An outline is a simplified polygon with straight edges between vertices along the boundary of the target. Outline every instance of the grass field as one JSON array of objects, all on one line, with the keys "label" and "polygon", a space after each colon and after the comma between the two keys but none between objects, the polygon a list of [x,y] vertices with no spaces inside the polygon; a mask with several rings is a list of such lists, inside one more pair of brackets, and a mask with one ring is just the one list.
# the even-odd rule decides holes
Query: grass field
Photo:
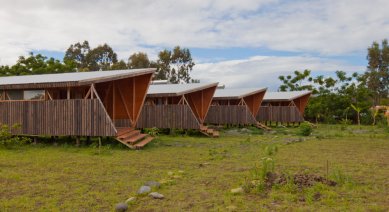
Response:
[{"label": "grass field", "polygon": [[[345,128],[338,125],[320,125],[311,136],[300,139],[296,134],[297,128],[279,128],[274,132],[261,135],[258,131],[250,131],[235,129],[226,131],[217,139],[201,137],[173,136],[161,136],[141,151],[134,151],[116,147],[109,148],[105,146],[100,150],[90,147],[76,147],[60,144],[56,146],[46,144],[28,145],[11,149],[0,148],[0,211],[112,211],[116,204],[136,195],[138,188],[147,181],[154,180],[164,183],[157,191],[166,197],[162,200],[154,200],[147,196],[137,196],[137,200],[129,205],[130,209],[137,211],[221,211],[230,210],[245,211],[268,210],[284,210],[389,211],[389,131],[380,128],[349,126]],[[278,145],[278,152],[275,156],[275,171],[281,173],[308,173],[327,176],[327,160],[329,177],[338,182],[338,186],[332,187],[320,184],[300,189],[292,185],[275,186],[266,192],[253,192],[234,195],[229,190],[244,185],[251,175],[253,167],[259,163],[264,154],[264,147],[270,144]],[[312,197],[319,192],[320,198]]]}]

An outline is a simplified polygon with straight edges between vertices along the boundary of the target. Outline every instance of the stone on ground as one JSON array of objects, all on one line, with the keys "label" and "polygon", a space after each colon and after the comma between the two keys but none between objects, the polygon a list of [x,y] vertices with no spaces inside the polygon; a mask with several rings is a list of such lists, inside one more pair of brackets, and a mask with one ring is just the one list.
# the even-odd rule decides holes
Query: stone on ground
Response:
[{"label": "stone on ground", "polygon": [[163,199],[164,197],[165,196],[157,192],[153,192],[149,194],[149,196],[155,199]]},{"label": "stone on ground", "polygon": [[124,212],[128,210],[128,205],[125,203],[118,203],[115,207],[115,211],[118,212]]},{"label": "stone on ground", "polygon": [[234,194],[239,194],[244,192],[243,188],[240,187],[238,188],[231,189],[231,193]]},{"label": "stone on ground", "polygon": [[134,202],[136,199],[136,197],[132,197],[128,198],[125,202],[126,203],[129,204],[127,203]]},{"label": "stone on ground", "polygon": [[137,193],[140,194],[146,194],[150,192],[151,192],[151,187],[147,186],[141,186],[138,191]]}]

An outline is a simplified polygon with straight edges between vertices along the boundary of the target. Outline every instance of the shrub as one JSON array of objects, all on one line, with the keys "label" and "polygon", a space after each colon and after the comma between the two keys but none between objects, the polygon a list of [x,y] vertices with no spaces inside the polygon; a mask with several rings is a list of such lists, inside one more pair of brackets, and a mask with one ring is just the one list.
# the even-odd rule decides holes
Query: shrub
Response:
[{"label": "shrub", "polygon": [[15,130],[20,128],[20,125],[13,125],[11,128],[7,125],[1,125],[0,130],[0,145],[8,148],[9,147],[16,145],[20,145],[31,141],[29,140],[31,139],[24,137],[15,136],[11,134],[11,130]]},{"label": "shrub", "polygon": [[311,134],[313,130],[313,129],[310,123],[308,122],[303,122],[299,127],[299,135],[306,136],[312,135]]}]

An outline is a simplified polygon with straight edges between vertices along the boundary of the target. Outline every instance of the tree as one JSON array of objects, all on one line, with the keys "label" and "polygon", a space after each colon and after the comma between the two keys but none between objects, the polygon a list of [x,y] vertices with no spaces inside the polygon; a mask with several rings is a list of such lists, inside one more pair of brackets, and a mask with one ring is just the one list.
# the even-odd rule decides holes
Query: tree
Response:
[{"label": "tree", "polygon": [[131,69],[145,68],[149,68],[151,65],[151,63],[149,59],[147,54],[142,52],[138,52],[131,55],[128,59],[128,67]]},{"label": "tree", "polygon": [[35,55],[31,52],[28,57],[20,56],[16,64],[11,66],[4,66],[0,67],[0,75],[5,76],[31,75],[38,74],[61,73],[66,72],[70,72],[75,71],[76,68],[74,64],[69,64],[61,63],[60,61],[53,58],[48,58],[40,54]]},{"label": "tree", "polygon": [[162,80],[167,80],[172,83],[187,83],[191,82],[190,72],[191,72],[195,64],[192,59],[190,51],[186,48],[181,49],[178,45],[172,51],[168,50],[164,50],[159,53],[159,57],[157,61],[157,71],[155,79]]},{"label": "tree", "polygon": [[118,62],[117,57],[117,55],[109,45],[105,44],[104,45],[100,45],[94,49],[90,50],[86,56],[86,60],[88,64],[88,69],[91,71],[106,70],[110,70],[110,68],[113,64]]},{"label": "tree", "polygon": [[359,126],[360,124],[360,113],[362,110],[362,108],[357,106],[353,104],[351,104],[351,108],[355,111],[356,111],[357,115],[357,122]]},{"label": "tree", "polygon": [[373,100],[373,104],[376,105],[380,104],[381,97],[387,97],[389,90],[389,47],[388,42],[385,38],[381,44],[381,49],[379,43],[375,42],[367,49],[368,51],[367,55],[368,65],[367,70],[365,74],[367,79],[366,83],[367,87],[373,91],[374,96]]},{"label": "tree", "polygon": [[295,76],[293,78],[291,75],[283,76],[279,76],[279,80],[280,80],[284,83],[279,88],[280,91],[285,91],[289,90],[290,91],[309,90],[313,90],[313,89],[312,85],[308,84],[304,84],[304,82],[312,82],[312,77],[310,76],[311,72],[311,71],[307,69],[302,72],[298,71],[299,70],[294,71]]},{"label": "tree", "polygon": [[112,70],[121,70],[128,69],[128,67],[124,60],[120,60],[119,62],[113,64],[110,68]]},{"label": "tree", "polygon": [[90,51],[89,41],[84,41],[82,44],[79,42],[76,43],[71,45],[70,46],[66,51],[65,55],[63,59],[64,63],[72,65],[75,65],[78,71],[89,71],[88,67],[87,56]]}]

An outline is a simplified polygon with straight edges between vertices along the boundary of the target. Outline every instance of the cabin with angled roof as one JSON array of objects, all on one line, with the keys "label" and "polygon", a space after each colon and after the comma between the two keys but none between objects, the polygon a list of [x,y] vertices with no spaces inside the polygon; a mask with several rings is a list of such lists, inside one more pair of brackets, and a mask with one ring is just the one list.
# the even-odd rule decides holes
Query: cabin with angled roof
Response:
[{"label": "cabin with angled roof", "polygon": [[242,89],[217,89],[213,98],[212,103],[205,121],[207,124],[220,125],[257,125],[257,121],[255,118],[260,108],[262,100],[266,92],[267,88],[246,88]]},{"label": "cabin with angled roof", "polygon": [[288,124],[295,123],[299,123],[304,121],[304,110],[308,103],[311,93],[310,91],[293,91],[289,92],[268,92],[266,93],[261,106],[260,111],[256,117],[258,121],[266,124],[270,124],[273,122],[277,124],[280,123]]},{"label": "cabin with angled roof", "polygon": [[[193,83],[191,84],[154,84],[150,85],[145,102],[141,112],[140,117],[137,123],[137,128],[153,128],[186,129],[197,129],[208,135],[214,136],[214,133],[207,129],[203,125],[206,116],[218,83]],[[126,120],[122,120],[122,126],[127,126],[128,124]]]},{"label": "cabin with angled roof", "polygon": [[[84,72],[18,76],[0,77],[0,124],[5,124],[11,126],[16,124],[21,127],[11,132],[16,135],[41,136],[94,136],[103,136],[116,137],[119,141],[132,148],[141,147],[152,139],[135,131],[136,124],[147,93],[148,88],[155,69],[136,69],[128,70]],[[126,128],[122,128],[116,124],[117,120],[126,119],[130,122]],[[132,137],[122,137],[129,132],[133,132]]]}]

